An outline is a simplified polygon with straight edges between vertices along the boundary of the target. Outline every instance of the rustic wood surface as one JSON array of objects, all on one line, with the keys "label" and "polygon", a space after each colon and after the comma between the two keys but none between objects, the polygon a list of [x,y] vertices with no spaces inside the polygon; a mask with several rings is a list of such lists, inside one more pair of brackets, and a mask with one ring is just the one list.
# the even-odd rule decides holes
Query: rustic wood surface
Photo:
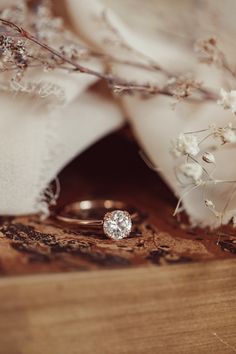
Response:
[{"label": "rustic wood surface", "polygon": [[61,226],[52,218],[42,222],[35,216],[11,218],[2,218],[0,232],[0,272],[1,276],[37,273],[42,273],[128,267],[136,266],[172,264],[228,258],[234,258],[236,253],[236,243],[235,232],[231,230],[221,230],[213,233],[206,230],[191,229],[184,220],[177,221],[172,215],[176,201],[169,190],[156,174],[148,168],[140,156],[139,149],[129,136],[128,130],[106,138],[87,151],[70,165],[60,176],[62,192],[59,203],[61,204],[79,199],[108,198],[121,200],[132,204],[148,215],[148,219],[134,231],[131,237],[116,243],[107,239],[103,236]]},{"label": "rustic wood surface", "polygon": [[89,272],[81,272],[36,276],[3,278],[0,283],[0,354],[140,354],[230,354],[236,352],[236,337],[235,333],[236,315],[236,263],[230,259],[218,262],[206,262],[158,268],[154,266],[119,270],[97,270]]}]

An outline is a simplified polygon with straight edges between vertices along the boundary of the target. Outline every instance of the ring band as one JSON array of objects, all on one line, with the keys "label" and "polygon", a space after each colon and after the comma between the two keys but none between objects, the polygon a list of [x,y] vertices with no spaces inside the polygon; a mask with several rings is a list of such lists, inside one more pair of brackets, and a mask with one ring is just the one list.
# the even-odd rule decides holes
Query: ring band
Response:
[{"label": "ring band", "polygon": [[115,240],[119,240],[129,236],[132,228],[132,224],[138,220],[139,214],[137,210],[123,202],[111,200],[84,200],[68,204],[56,210],[55,218],[63,223],[83,228],[94,229],[101,229],[102,227],[106,236]]}]

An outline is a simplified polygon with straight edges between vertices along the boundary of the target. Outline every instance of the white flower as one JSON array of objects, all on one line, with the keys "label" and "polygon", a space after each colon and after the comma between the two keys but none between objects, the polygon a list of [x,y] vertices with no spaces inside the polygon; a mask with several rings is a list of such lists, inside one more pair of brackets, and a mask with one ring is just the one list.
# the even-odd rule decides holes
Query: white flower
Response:
[{"label": "white flower", "polygon": [[196,163],[183,163],[179,168],[180,172],[184,174],[184,176],[185,176],[192,179],[197,184],[201,182],[201,178],[203,171],[202,166]]},{"label": "white flower", "polygon": [[205,152],[202,156],[203,161],[207,162],[208,163],[215,163],[215,158],[213,154],[209,152]]},{"label": "white flower", "polygon": [[215,207],[214,203],[210,200],[206,199],[205,202],[206,207],[207,207],[211,209],[215,209]]},{"label": "white flower", "polygon": [[184,155],[188,155],[195,156],[199,153],[200,149],[199,150],[198,140],[196,136],[192,134],[185,134],[181,133],[178,138],[174,141],[172,143],[171,153],[176,157],[179,157]]},{"label": "white flower", "polygon": [[222,133],[222,138],[224,143],[235,143],[236,141],[236,135],[234,131],[230,128],[225,128],[223,132]]},{"label": "white flower", "polygon": [[218,104],[222,106],[223,106],[224,109],[229,109],[233,112],[231,113],[236,113],[236,90],[232,90],[229,92],[228,92],[223,89],[221,89],[220,92],[221,99],[218,100],[217,103]]},{"label": "white flower", "polygon": [[230,123],[225,127],[215,128],[214,132],[214,136],[221,139],[223,144],[230,143],[235,143],[236,141],[236,135],[231,123]]}]

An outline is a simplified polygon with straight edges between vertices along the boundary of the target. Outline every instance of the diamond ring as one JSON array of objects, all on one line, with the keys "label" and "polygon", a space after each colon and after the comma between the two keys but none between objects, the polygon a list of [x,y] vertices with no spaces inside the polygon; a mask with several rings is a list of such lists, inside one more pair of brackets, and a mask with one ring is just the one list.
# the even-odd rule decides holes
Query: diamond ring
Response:
[{"label": "diamond ring", "polygon": [[131,207],[120,201],[106,200],[85,200],[65,205],[65,206],[56,211],[55,215],[56,219],[65,224],[68,224],[82,228],[102,230],[107,237],[116,240],[120,240],[129,236],[132,230],[132,226],[139,218],[139,214],[135,208]]}]

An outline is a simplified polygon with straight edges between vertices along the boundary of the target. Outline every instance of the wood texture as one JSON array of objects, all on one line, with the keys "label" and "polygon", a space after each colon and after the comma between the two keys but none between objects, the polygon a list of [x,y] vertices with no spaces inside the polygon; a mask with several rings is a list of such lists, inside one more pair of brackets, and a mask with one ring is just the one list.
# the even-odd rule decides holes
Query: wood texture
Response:
[{"label": "wood texture", "polygon": [[110,271],[106,270],[34,277],[3,278],[0,284],[0,301],[1,315],[0,328],[0,354],[66,354],[95,354],[151,354],[155,353],[164,354],[206,354],[211,353],[230,354],[236,351],[235,325],[236,321],[236,264],[232,260],[196,264],[157,268],[151,267]]}]

